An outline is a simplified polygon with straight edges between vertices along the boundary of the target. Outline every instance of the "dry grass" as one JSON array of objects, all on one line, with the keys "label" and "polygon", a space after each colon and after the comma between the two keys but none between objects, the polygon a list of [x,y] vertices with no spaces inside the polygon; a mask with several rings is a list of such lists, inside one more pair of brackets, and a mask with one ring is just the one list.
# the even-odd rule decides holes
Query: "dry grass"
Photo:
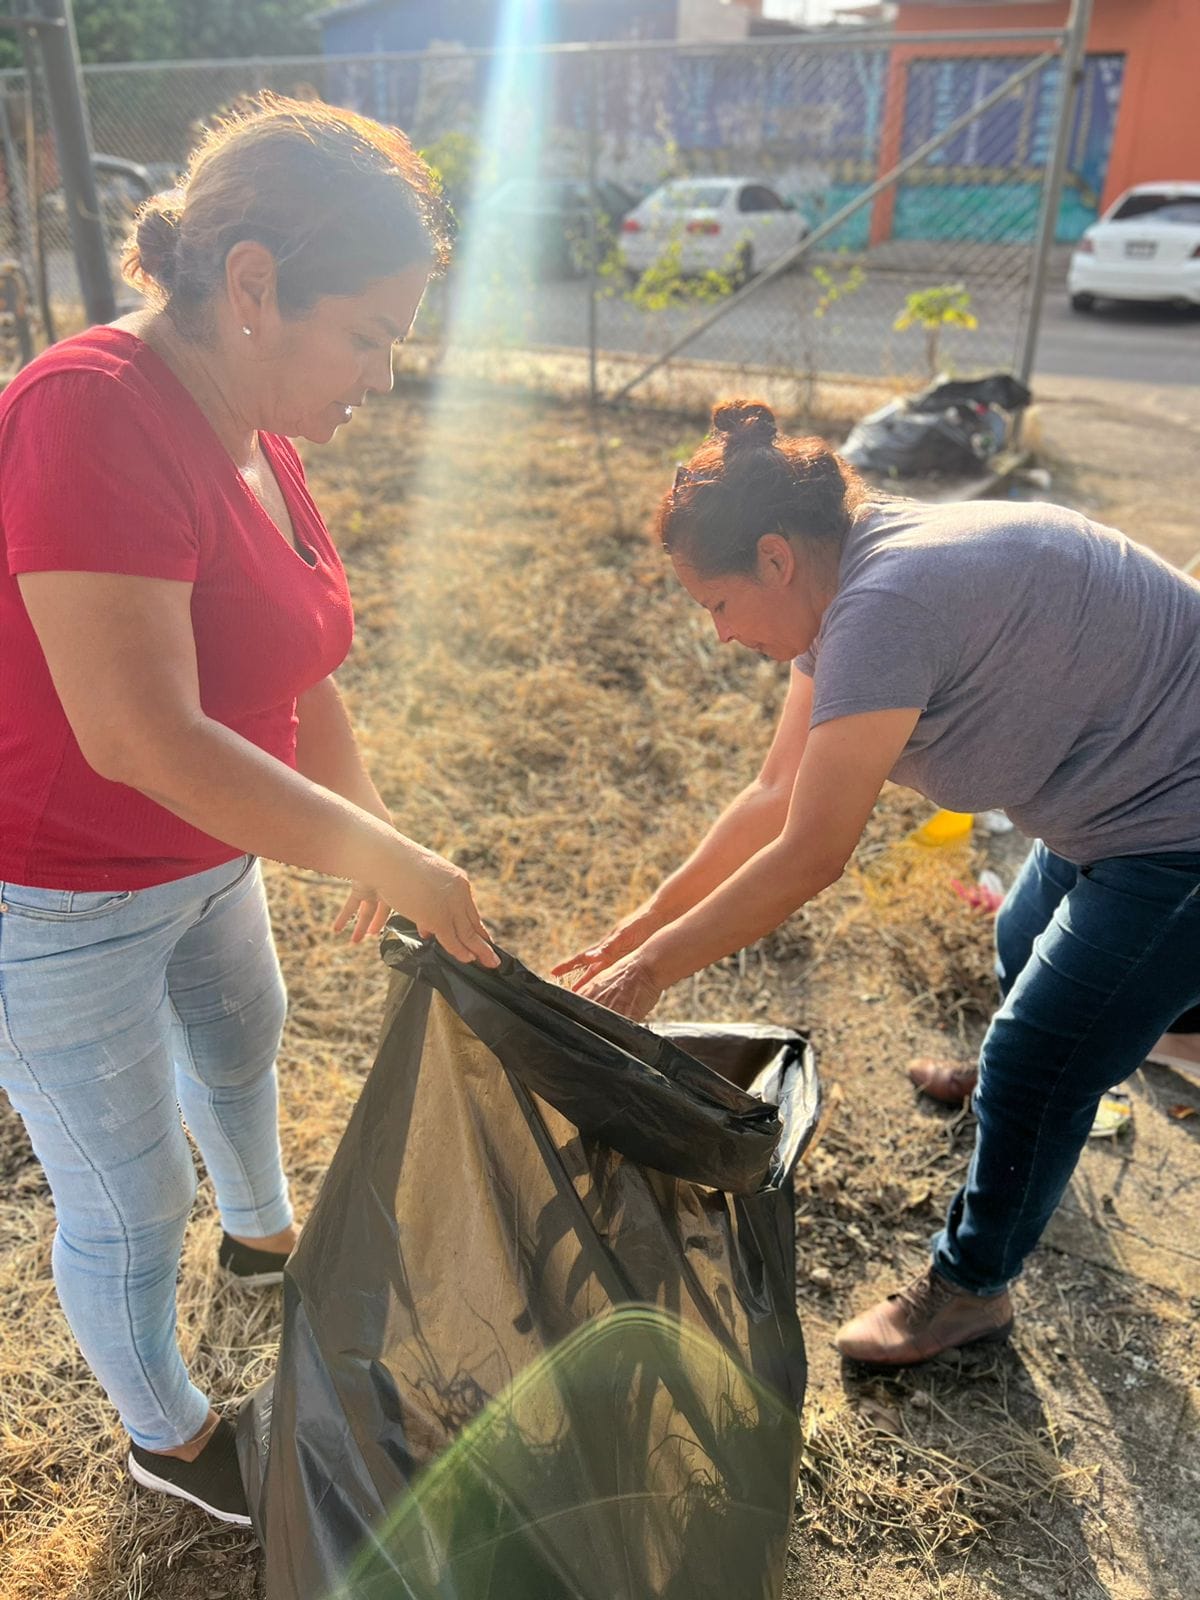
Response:
[{"label": "dry grass", "polygon": [[[857,1406],[811,1415],[806,1426],[797,1521],[798,1531],[811,1531],[833,1545],[865,1555],[889,1541],[898,1546],[936,1595],[942,1574],[938,1557],[962,1558],[976,1542],[1007,1522],[1039,1517],[1058,1500],[1080,1501],[1092,1490],[1096,1469],[1070,1465],[1052,1426],[1035,1430],[1012,1413],[1002,1389],[978,1388],[965,1406],[957,1388],[948,1394],[937,1376],[901,1385],[880,1385],[860,1397]],[[1046,1555],[1055,1555],[1053,1534],[1049,1534]]]},{"label": "dry grass", "polygon": [[[460,393],[433,414],[411,396],[370,412],[337,447],[311,456],[314,487],[351,569],[360,634],[342,679],[371,765],[401,827],[469,867],[494,934],[535,967],[544,967],[634,903],[682,856],[763,755],[786,674],[716,645],[706,620],[674,587],[642,532],[654,497],[701,427],[642,414],[591,421],[577,408]],[[127,1596],[188,1600],[257,1594],[257,1560],[251,1541],[133,1490],[120,1471],[121,1433],[68,1335],[49,1281],[52,1210],[37,1167],[8,1112],[0,1114],[0,1497],[4,1600],[111,1600]],[[838,1540],[896,1537],[926,1571],[985,1532],[1080,1488],[1054,1442],[1002,1412],[965,1414],[933,1389],[909,1396],[899,1439],[845,1407],[810,1421],[801,1527]],[[895,793],[874,819],[854,874],[745,959],[730,961],[666,999],[664,1013],[795,1019],[805,955],[812,985],[862,959],[865,989],[882,959],[919,1011],[964,1037],[977,1020],[988,974],[987,923],[946,891],[946,865],[893,848],[924,809]],[[301,1215],[310,1206],[370,1058],[383,995],[383,973],[369,952],[335,946],[324,931],[338,894],[303,874],[277,867],[267,876],[292,1005],[281,1068],[283,1141]],[[892,1129],[890,1147],[834,1120],[801,1183],[802,1298],[824,1298],[810,1272],[823,1264],[830,1279],[844,1264],[911,1238],[965,1158],[965,1136]],[[271,1368],[277,1300],[239,1300],[215,1284],[216,1221],[206,1185],[189,1234],[180,1297],[181,1340],[198,1379],[223,1401],[241,1395]]]}]

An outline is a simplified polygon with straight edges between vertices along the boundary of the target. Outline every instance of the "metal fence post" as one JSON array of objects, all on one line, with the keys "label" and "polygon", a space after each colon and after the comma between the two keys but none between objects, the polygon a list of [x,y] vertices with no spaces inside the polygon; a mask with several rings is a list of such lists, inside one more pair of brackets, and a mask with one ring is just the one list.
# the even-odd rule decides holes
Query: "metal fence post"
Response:
[{"label": "metal fence post", "polygon": [[587,175],[589,202],[588,207],[588,369],[589,403],[594,408],[598,400],[598,311],[600,232],[600,210],[598,180],[598,103],[599,83],[598,60],[594,51],[587,55],[586,87],[587,91]]},{"label": "metal fence post", "polygon": [[30,245],[35,274],[34,278],[44,338],[48,344],[56,343],[56,329],[50,295],[45,235],[42,225],[41,189],[36,106],[37,63],[32,30],[23,30],[21,36],[24,63],[25,99],[24,107],[26,158],[25,183],[30,229]]},{"label": "metal fence post", "polygon": [[1051,161],[1043,196],[1034,250],[1029,306],[1019,365],[1019,377],[1027,386],[1030,382],[1038,344],[1051,251],[1054,243],[1064,184],[1074,113],[1083,72],[1087,38],[1090,27],[1093,0],[1073,0],[1062,59],[1062,85]]},{"label": "metal fence post", "polygon": [[0,90],[0,137],[2,141],[8,193],[9,219],[15,239],[15,251],[30,284],[35,283],[35,277],[31,239],[32,235],[24,170],[18,158],[17,146],[12,134],[8,88],[6,83]]},{"label": "metal fence post", "polygon": [[91,324],[113,321],[116,309],[104,223],[97,192],[83,92],[80,63],[70,0],[41,0],[42,11],[32,5],[25,16],[37,31],[41,47],[41,59],[70,224],[72,241],[88,320]]}]

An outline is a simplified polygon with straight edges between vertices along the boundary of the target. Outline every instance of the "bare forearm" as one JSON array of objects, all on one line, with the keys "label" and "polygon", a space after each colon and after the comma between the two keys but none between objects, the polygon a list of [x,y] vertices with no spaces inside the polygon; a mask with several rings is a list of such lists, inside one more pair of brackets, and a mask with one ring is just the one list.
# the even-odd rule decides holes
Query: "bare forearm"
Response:
[{"label": "bare forearm", "polygon": [[[399,834],[384,819],[298,773],[204,714],[191,614],[192,585],[181,581],[82,572],[22,574],[21,594],[44,653],[58,696],[85,759],[101,776],[139,791],[229,847],[348,879],[376,904],[396,907],[459,960],[496,964],[467,875],[452,863]],[[369,804],[375,792],[349,769],[345,739],[354,740],[330,680],[326,680],[324,711],[339,714],[345,727],[335,727],[329,776]]]},{"label": "bare forearm", "polygon": [[837,879],[842,866],[814,859],[805,860],[793,844],[777,839],[761,850],[704,900],[645,941],[641,954],[658,987],[663,990],[772,932],[790,915]]},{"label": "bare forearm", "polygon": [[286,766],[220,724],[201,717],[153,740],[142,758],[109,775],[136,788],[188,822],[238,850],[345,878],[371,882],[383,854],[393,853],[398,836],[383,820]]},{"label": "bare forearm", "polygon": [[343,701],[332,679],[327,679],[302,696],[298,704],[297,768],[304,776],[385,821],[389,820],[389,813],[366,769]]},{"label": "bare forearm", "polygon": [[413,920],[421,934],[436,938],[456,959],[494,966],[497,961],[466,875],[452,863],[401,835],[387,823],[300,775],[222,726],[197,715],[143,743],[136,766],[127,760],[126,774],[112,770],[106,775],[131,784],[186,820],[241,850],[344,878],[368,887],[375,904],[394,907]]},{"label": "bare forearm", "polygon": [[755,782],[741,792],[716,821],[692,855],[664,881],[651,900],[651,908],[663,923],[675,921],[707,898],[779,835],[787,818],[788,793]]}]

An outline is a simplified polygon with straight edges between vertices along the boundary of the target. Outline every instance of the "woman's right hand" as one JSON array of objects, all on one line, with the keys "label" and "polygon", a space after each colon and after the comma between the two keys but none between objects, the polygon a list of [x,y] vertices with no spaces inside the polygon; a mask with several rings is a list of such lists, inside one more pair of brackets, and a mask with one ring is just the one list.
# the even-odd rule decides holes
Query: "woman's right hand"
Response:
[{"label": "woman's right hand", "polygon": [[476,905],[468,875],[447,859],[397,833],[392,849],[372,880],[381,898],[414,923],[423,938],[433,937],[452,957],[493,969],[500,961]]},{"label": "woman's right hand", "polygon": [[571,988],[578,992],[601,972],[637,949],[664,925],[664,919],[645,905],[618,922],[603,938],[553,967],[552,974],[557,977],[571,977]]}]

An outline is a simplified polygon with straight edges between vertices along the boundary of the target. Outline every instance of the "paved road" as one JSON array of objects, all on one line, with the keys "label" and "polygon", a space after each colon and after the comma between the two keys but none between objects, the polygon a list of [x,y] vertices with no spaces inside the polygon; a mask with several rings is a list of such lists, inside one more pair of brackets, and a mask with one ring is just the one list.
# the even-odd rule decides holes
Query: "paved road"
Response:
[{"label": "paved road", "polygon": [[[829,306],[823,316],[813,315],[818,290],[807,272],[788,273],[766,285],[684,350],[683,357],[823,373],[920,375],[924,370],[923,336],[917,329],[897,334],[892,325],[910,289],[928,287],[929,276],[878,270],[868,273],[862,287]],[[1056,375],[1185,385],[1200,383],[1200,311],[1142,306],[1110,307],[1084,316],[1070,311],[1062,283],[1053,285],[1047,297],[1036,370]],[[498,273],[469,296],[459,293],[458,337],[566,348],[586,348],[588,341],[588,293],[584,281],[546,281],[522,291]],[[973,331],[947,330],[940,360],[960,369],[1016,366],[1025,295],[1025,285],[985,276],[968,282],[979,327]],[[645,312],[619,293],[609,293],[597,306],[600,348],[652,357],[704,315],[708,308],[696,305]],[[64,251],[51,253],[52,292],[71,298],[75,293],[73,263]]]},{"label": "paved road", "polygon": [[[924,370],[923,336],[917,329],[897,334],[892,325],[909,291],[929,282],[897,273],[869,275],[862,288],[829,307],[821,318],[812,314],[816,292],[808,276],[794,272],[766,285],[685,349],[685,358],[866,374],[918,374]],[[1036,369],[1050,374],[1171,384],[1200,383],[1200,309],[1140,306],[1110,307],[1085,315],[1070,311],[1064,286],[1056,283],[1047,295]],[[588,335],[587,289],[582,282],[539,283],[534,294],[519,295],[501,281],[479,288],[475,304],[460,304],[459,336],[473,341],[498,332],[517,342],[571,348],[586,347]],[[946,330],[940,359],[960,368],[1015,366],[1024,305],[1024,285],[983,280],[970,285],[978,326],[974,331]],[[654,355],[706,313],[703,305],[645,312],[617,294],[600,300],[598,322],[601,349]]]},{"label": "paved road", "polygon": [[1175,308],[1131,305],[1108,307],[1086,315],[1071,312],[1063,291],[1057,291],[1047,299],[1038,348],[1038,370],[1054,375],[1112,379],[1159,384],[1200,385],[1200,309],[1184,311]]}]

